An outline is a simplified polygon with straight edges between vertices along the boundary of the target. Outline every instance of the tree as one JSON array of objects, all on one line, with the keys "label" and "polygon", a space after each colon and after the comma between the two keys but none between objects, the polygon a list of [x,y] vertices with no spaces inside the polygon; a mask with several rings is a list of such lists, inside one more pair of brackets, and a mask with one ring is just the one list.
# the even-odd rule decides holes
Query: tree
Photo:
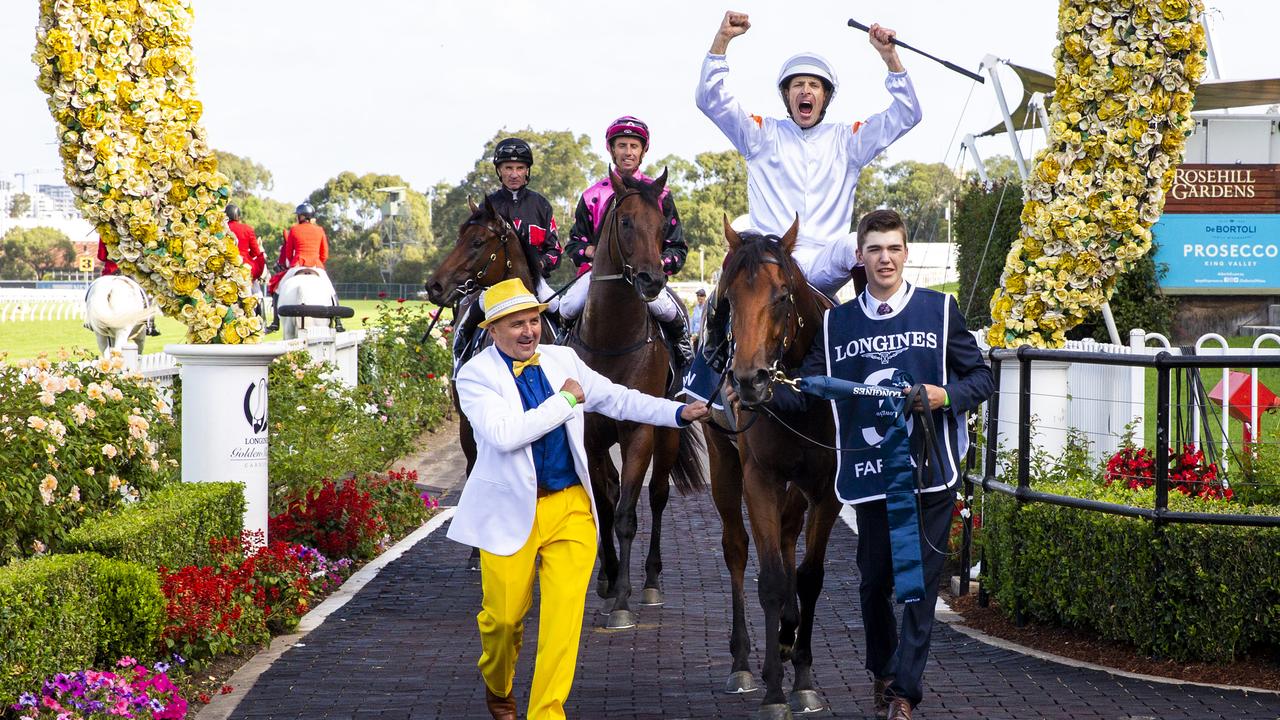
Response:
[{"label": "tree", "polygon": [[[317,220],[327,231],[332,257],[345,259],[335,264],[330,274],[337,281],[350,281],[341,271],[352,260],[388,269],[394,267],[407,248],[414,248],[418,258],[433,254],[434,249],[431,215],[431,203],[427,196],[408,187],[408,183],[398,175],[368,174],[358,176],[350,172],[343,172],[312,193],[308,199],[317,210]],[[389,200],[385,189],[390,187],[405,188],[397,216],[383,217],[383,205]],[[363,266],[359,273],[363,278],[369,274]]]},{"label": "tree", "polygon": [[8,209],[9,217],[14,218],[20,217],[28,213],[31,207],[31,197],[26,193],[17,193],[12,196]]},{"label": "tree", "polygon": [[13,227],[0,240],[0,277],[8,279],[39,279],[45,272],[73,269],[75,260],[74,246],[68,237],[59,230],[45,227],[25,228]]},{"label": "tree", "polygon": [[[699,280],[703,264],[708,277],[720,266],[726,251],[723,227],[725,217],[731,220],[747,212],[747,171],[745,162],[739,152],[731,151],[699,153],[692,162],[671,154],[646,167],[645,173],[654,177],[665,169],[668,173],[667,186],[671,191],[680,216],[686,242],[691,249],[685,266],[675,277],[680,280]],[[699,263],[700,252],[706,263]]]},{"label": "tree", "polygon": [[901,214],[909,232],[911,242],[940,242],[946,240],[947,232],[945,209],[948,202],[953,199],[960,185],[960,181],[945,163],[923,163],[916,161],[904,161],[891,166],[885,170],[885,205]]},{"label": "tree", "polygon": [[[460,226],[470,214],[468,200],[479,202],[499,186],[491,159],[498,141],[507,137],[520,137],[530,144],[536,160],[531,171],[530,187],[546,197],[553,207],[562,243],[566,241],[578,198],[591,182],[605,174],[606,163],[592,152],[590,139],[586,134],[575,136],[569,131],[536,131],[530,128],[514,131],[502,128],[485,144],[472,170],[457,185],[437,184],[431,207],[432,229],[439,241],[436,253],[427,255],[426,266],[429,270],[437,266],[445,251],[452,248]],[[567,282],[572,276],[572,271],[563,264],[555,282]]]},{"label": "tree", "polygon": [[283,232],[295,222],[294,206],[274,199],[255,195],[247,195],[240,197],[233,196],[232,200],[238,203],[242,213],[242,221],[253,227],[255,233],[267,258],[268,269],[275,261],[283,242]]},{"label": "tree", "polygon": [[273,175],[268,169],[246,157],[241,157],[231,153],[215,149],[214,153],[217,159],[219,171],[226,175],[231,182],[233,198],[249,195],[260,195],[264,192],[273,189]]}]

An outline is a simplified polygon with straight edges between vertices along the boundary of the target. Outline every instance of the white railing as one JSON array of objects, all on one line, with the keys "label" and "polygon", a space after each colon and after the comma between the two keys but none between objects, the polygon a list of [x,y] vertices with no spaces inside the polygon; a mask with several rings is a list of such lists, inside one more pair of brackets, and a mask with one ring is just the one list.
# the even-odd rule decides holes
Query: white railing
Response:
[{"label": "white railing", "polygon": [[[1143,443],[1147,421],[1146,397],[1148,369],[1073,362],[1050,368],[1056,363],[1033,363],[1032,399],[1033,433],[1038,448],[1053,455],[1062,447],[1068,428],[1080,432],[1089,443],[1093,460],[1107,459],[1121,447],[1127,430],[1132,427],[1135,442]],[[1223,396],[1220,421],[1207,429],[1202,426],[1202,406],[1198,395],[1192,394],[1186,409],[1192,423],[1190,442],[1197,446],[1205,442],[1220,443],[1224,458],[1230,451],[1229,405],[1241,406],[1231,400],[1241,380],[1231,381],[1230,369],[1223,369],[1220,378],[1216,371],[1205,371],[1206,394],[1222,379]],[[1161,334],[1132,330],[1129,346],[1083,341],[1068,341],[1064,350],[1152,356],[1165,351],[1177,356],[1184,353]],[[1269,334],[1258,337],[1250,348],[1229,348],[1226,339],[1214,333],[1200,337],[1194,345],[1197,355],[1218,356],[1225,354],[1270,357],[1280,356],[1280,347],[1263,347],[1267,342],[1280,346],[1280,336]],[[1002,440],[1017,437],[1018,362],[1008,361],[1002,369],[999,433]],[[1256,438],[1260,408],[1258,370],[1254,367],[1248,378],[1250,400],[1245,429]],[[1174,439],[1173,412],[1169,413],[1168,438]]]},{"label": "white railing", "polygon": [[84,318],[85,308],[83,299],[71,301],[31,300],[23,301],[13,301],[0,299],[0,322],[66,320],[80,320]]},{"label": "white railing", "polygon": [[[360,343],[366,339],[366,330],[360,329],[332,334],[323,331],[290,341],[273,341],[287,347],[287,351],[307,350],[315,361],[329,361],[337,367],[337,375],[347,386],[354,387],[358,380],[358,351]],[[139,355],[134,348],[125,350],[124,357],[126,366],[137,370],[145,377],[167,387],[172,385],[179,372],[178,362],[172,355],[162,352]]]}]

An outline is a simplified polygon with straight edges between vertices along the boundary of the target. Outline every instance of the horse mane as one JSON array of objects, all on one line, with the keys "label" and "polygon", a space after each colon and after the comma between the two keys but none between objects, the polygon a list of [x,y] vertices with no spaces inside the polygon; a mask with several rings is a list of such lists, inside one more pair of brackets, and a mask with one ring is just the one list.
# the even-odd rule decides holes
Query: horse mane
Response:
[{"label": "horse mane", "polygon": [[737,248],[733,249],[726,258],[722,274],[722,283],[726,285],[734,281],[740,273],[746,272],[748,280],[754,279],[761,266],[776,261],[780,264],[786,277],[804,276],[798,265],[788,252],[784,249],[778,236],[765,234],[752,230],[747,230],[739,234],[740,242]]},{"label": "horse mane", "polygon": [[623,176],[621,179],[625,188],[638,191],[644,199],[650,201],[660,208],[661,208],[662,193],[666,190],[659,190],[653,182],[647,182],[631,176]]}]

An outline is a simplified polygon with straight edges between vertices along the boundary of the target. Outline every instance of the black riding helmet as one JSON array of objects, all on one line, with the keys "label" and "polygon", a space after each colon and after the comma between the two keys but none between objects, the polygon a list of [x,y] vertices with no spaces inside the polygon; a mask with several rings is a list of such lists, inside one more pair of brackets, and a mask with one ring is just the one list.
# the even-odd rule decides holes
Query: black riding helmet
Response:
[{"label": "black riding helmet", "polygon": [[531,168],[534,163],[533,151],[527,142],[519,138],[512,137],[501,140],[496,146],[492,161],[496,170],[503,162],[522,162]]},{"label": "black riding helmet", "polygon": [[239,221],[241,218],[241,210],[237,205],[229,203],[225,209],[225,213],[229,221]]},{"label": "black riding helmet", "polygon": [[314,219],[315,215],[315,210],[314,206],[307,202],[304,202],[296,207],[295,214],[302,216],[308,219]]}]

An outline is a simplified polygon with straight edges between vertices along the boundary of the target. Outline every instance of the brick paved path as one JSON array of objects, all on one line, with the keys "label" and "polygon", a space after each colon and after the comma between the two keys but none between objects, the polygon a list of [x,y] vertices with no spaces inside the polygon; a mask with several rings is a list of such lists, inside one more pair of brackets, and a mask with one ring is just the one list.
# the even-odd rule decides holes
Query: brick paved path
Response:
[{"label": "brick paved path", "polygon": [[[474,618],[480,599],[479,574],[462,570],[468,550],[445,539],[442,528],[388,566],[347,604],[266,671],[235,712],[233,718],[486,718],[482,685],[475,667],[479,646]],[[729,672],[727,574],[719,554],[719,522],[708,496],[685,498],[672,494],[665,537],[670,539],[664,562],[666,605],[661,609],[642,608],[639,629],[618,632],[601,630],[600,600],[591,592],[575,686],[567,710],[574,720],[749,718],[758,705],[760,693],[727,697],[719,691]],[[916,718],[1116,718],[1141,719],[1280,718],[1280,697],[1140,681],[1060,665],[993,648],[940,624],[935,630],[924,703],[917,709]],[[814,670],[820,691],[832,709],[809,718],[871,718],[870,683],[863,668],[861,618],[856,606],[857,574],[852,562],[857,538],[843,523],[836,523],[815,633]],[[530,616],[515,689],[523,713],[538,630],[536,604]],[[756,627],[761,622],[753,586],[754,565],[748,569],[748,607]],[[753,658],[753,670],[760,671],[758,649]]]}]

